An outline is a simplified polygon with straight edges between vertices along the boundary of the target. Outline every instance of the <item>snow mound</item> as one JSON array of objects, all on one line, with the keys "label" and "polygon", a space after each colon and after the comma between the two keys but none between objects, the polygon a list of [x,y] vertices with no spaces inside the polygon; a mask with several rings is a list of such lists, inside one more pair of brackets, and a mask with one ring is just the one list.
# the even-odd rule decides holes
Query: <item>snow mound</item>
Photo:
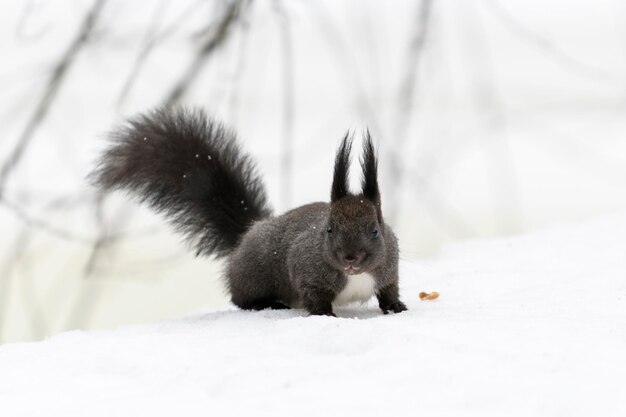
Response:
[{"label": "snow mound", "polygon": [[[402,314],[383,316],[373,303],[337,310],[341,318],[307,317],[303,311],[219,311],[168,322],[120,328],[114,331],[65,333],[42,342],[0,346],[0,409],[5,416],[213,415],[217,414],[266,416],[381,415],[391,413],[406,415],[507,415],[626,416],[626,216],[620,215],[583,225],[507,239],[477,241],[448,247],[435,262],[402,262],[402,297],[411,311]],[[438,290],[442,297],[432,302],[419,301],[418,292]]]}]

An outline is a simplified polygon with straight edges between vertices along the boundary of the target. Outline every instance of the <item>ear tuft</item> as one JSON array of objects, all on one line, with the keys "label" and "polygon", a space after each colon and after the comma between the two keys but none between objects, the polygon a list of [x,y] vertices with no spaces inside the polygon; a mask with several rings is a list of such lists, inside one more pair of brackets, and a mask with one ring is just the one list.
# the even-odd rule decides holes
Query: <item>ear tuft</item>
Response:
[{"label": "ear tuft", "polygon": [[364,196],[378,206],[380,205],[380,195],[377,178],[377,167],[378,163],[372,139],[369,131],[367,129],[363,143],[363,153],[361,161],[361,165],[363,174],[362,181],[362,192]]},{"label": "ear tuft", "polygon": [[334,202],[350,194],[349,193],[348,173],[350,162],[350,155],[353,137],[348,130],[345,135],[337,152],[335,160],[333,180],[331,192],[331,202]]},{"label": "ear tuft", "polygon": [[361,166],[363,174],[362,181],[362,195],[373,203],[375,207],[379,223],[382,227],[383,225],[381,202],[380,194],[377,177],[377,170],[378,162],[372,139],[368,128],[366,131],[363,143],[363,154],[361,160]]}]

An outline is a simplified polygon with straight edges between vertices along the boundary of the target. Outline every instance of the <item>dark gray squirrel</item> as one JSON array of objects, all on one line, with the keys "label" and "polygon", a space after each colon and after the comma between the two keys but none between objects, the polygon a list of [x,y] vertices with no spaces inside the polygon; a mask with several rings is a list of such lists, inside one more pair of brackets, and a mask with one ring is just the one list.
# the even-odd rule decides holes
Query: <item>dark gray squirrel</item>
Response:
[{"label": "dark gray squirrel", "polygon": [[241,151],[233,133],[201,110],[176,107],[159,109],[137,116],[110,133],[111,144],[103,153],[90,177],[93,184],[106,191],[122,189],[161,214],[196,248],[198,254],[227,257],[225,276],[232,302],[240,308],[250,310],[304,308],[311,314],[334,316],[333,306],[356,301],[364,302],[376,295],[382,313],[406,311],[406,305],[399,300],[398,277],[399,251],[395,234],[383,220],[377,174],[377,158],[369,132],[365,134],[361,164],[363,173],[361,194],[349,192],[348,177],[352,140],[349,134],[345,135],[336,154],[330,203],[318,202],[305,205],[274,217],[268,205],[265,188],[250,157]]}]

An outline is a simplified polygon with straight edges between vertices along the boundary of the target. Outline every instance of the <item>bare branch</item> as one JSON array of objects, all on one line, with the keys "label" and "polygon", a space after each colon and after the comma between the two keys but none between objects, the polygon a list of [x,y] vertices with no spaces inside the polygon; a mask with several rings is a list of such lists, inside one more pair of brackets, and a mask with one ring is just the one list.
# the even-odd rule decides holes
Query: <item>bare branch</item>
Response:
[{"label": "bare branch", "polygon": [[27,123],[25,128],[18,140],[16,146],[4,163],[0,171],[0,199],[3,195],[5,186],[15,166],[19,163],[30,143],[34,134],[41,123],[46,116],[52,103],[56,97],[65,77],[75,60],[78,53],[88,40],[93,31],[94,27],[106,0],[96,0],[84,20],[77,36],[70,44],[59,62],[53,71],[47,87],[34,112]]},{"label": "bare branch", "polygon": [[95,215],[98,231],[98,236],[93,243],[92,249],[83,271],[83,277],[88,278],[92,272],[101,248],[106,241],[107,237],[107,232],[103,216],[103,208],[104,196],[102,193],[98,193],[95,204]]},{"label": "bare branch", "polygon": [[21,41],[31,41],[39,38],[43,36],[46,32],[46,28],[42,28],[36,33],[32,34],[28,34],[26,29],[29,20],[32,16],[33,12],[38,6],[34,4],[34,0],[28,0],[24,5],[17,22],[16,29],[16,38]]},{"label": "bare branch", "polygon": [[[71,327],[81,327],[88,323],[94,311],[97,301],[103,292],[91,288],[89,284],[83,283],[79,293],[78,299],[74,303],[72,311],[69,316],[69,320],[75,324]],[[83,270],[83,278],[88,278],[93,272],[99,255],[106,238],[107,233],[103,217],[103,209],[104,195],[100,193],[96,196],[95,209],[95,214],[97,225],[99,231],[98,236],[93,243],[91,251]]]},{"label": "bare branch", "polygon": [[[6,208],[19,220],[25,225],[37,230],[43,232],[60,239],[72,242],[91,246],[94,245],[96,238],[74,233],[57,226],[41,218],[31,215],[23,208],[16,204],[5,199],[0,200],[0,205]],[[147,228],[143,230],[136,231],[132,233],[126,232],[110,233],[106,238],[102,240],[101,245],[110,245],[124,239],[136,238],[154,235],[159,230],[156,228]],[[60,200],[52,202],[55,204]]]},{"label": "bare branch", "polygon": [[6,319],[8,303],[8,298],[11,293],[12,278],[14,266],[23,254],[30,238],[30,230],[27,228],[22,228],[11,248],[13,254],[6,258],[5,262],[0,271],[0,344],[2,341],[2,327]]},{"label": "bare branch", "polygon": [[43,231],[51,235],[59,238],[65,240],[83,244],[91,244],[93,239],[84,236],[78,235],[53,225],[42,219],[29,215],[24,209],[13,203],[5,199],[0,200],[0,204],[8,209],[23,223],[27,226]]},{"label": "bare branch", "polygon": [[428,182],[423,176],[416,172],[412,172],[410,176],[418,184],[420,196],[422,195],[423,206],[427,209],[433,219],[445,226],[451,228],[453,233],[458,237],[464,238],[477,235],[477,231],[467,223],[461,211],[456,208],[440,193],[432,186]]},{"label": "bare branch", "polygon": [[395,124],[394,145],[391,150],[389,168],[391,180],[395,185],[392,189],[391,204],[386,213],[392,222],[400,215],[403,180],[405,176],[405,169],[403,156],[406,151],[407,132],[411,114],[414,104],[418,70],[427,37],[433,0],[422,0],[417,10],[417,15],[415,19],[414,30],[409,46],[405,67],[406,71],[402,80],[398,94],[398,119]]},{"label": "bare branch", "polygon": [[286,13],[284,6],[280,0],[274,1],[274,9],[278,16],[279,27],[281,35],[282,58],[284,87],[283,88],[283,127],[282,150],[280,159],[281,183],[283,202],[283,207],[289,207],[292,199],[293,165],[294,115],[295,110],[294,101],[294,67],[293,46],[291,28],[289,17]]},{"label": "bare branch", "polygon": [[318,13],[318,23],[322,26],[319,30],[320,35],[326,38],[328,49],[333,55],[331,61],[336,67],[338,72],[343,78],[345,85],[351,86],[353,91],[356,92],[356,100],[359,110],[368,121],[368,125],[373,132],[382,132],[381,126],[378,120],[378,115],[368,96],[365,84],[361,78],[360,73],[361,69],[346,41],[323,2],[308,2],[308,4],[316,6],[314,10]]},{"label": "bare branch", "polygon": [[510,146],[507,116],[502,100],[502,96],[495,81],[495,72],[492,53],[488,47],[487,39],[484,29],[483,15],[476,14],[474,19],[463,19],[468,25],[465,32],[467,37],[466,52],[471,58],[468,63],[466,70],[472,79],[472,96],[481,112],[493,114],[489,119],[492,130],[492,135],[482,135],[481,140],[485,148],[490,154],[485,155],[486,161],[485,167],[491,171],[489,177],[492,183],[493,215],[494,222],[499,233],[507,234],[514,233],[523,223],[523,203],[515,163]]},{"label": "bare branch", "polygon": [[408,117],[412,108],[415,95],[415,91],[417,83],[417,74],[427,37],[433,0],[422,0],[418,9],[414,28],[414,32],[410,43],[405,66],[406,72],[401,83],[398,100],[399,104],[402,130],[406,128]]},{"label": "bare branch", "polygon": [[141,50],[135,59],[130,73],[125,82],[117,101],[118,106],[120,106],[126,98],[139,74],[147,58],[157,44],[158,37],[157,34],[158,28],[161,22],[162,15],[168,0],[161,0],[157,5],[152,16],[151,23],[146,33]]},{"label": "bare branch", "polygon": [[241,21],[241,28],[240,32],[237,59],[234,71],[230,78],[231,82],[230,94],[228,100],[229,113],[231,116],[232,124],[236,126],[236,124],[239,108],[239,98],[240,80],[244,73],[249,53],[247,49],[249,44],[250,30],[251,24],[246,16],[242,16]]},{"label": "bare branch", "polygon": [[186,22],[190,15],[197,9],[199,1],[192,4],[177,17],[174,23],[159,33],[157,30],[160,24],[162,14],[168,0],[162,0],[155,9],[151,24],[146,33],[143,44],[134,62],[130,72],[118,97],[117,104],[119,107],[125,101],[144,67],[144,65],[150,55],[158,45],[174,34],[181,25]]},{"label": "bare branch", "polygon": [[501,21],[503,27],[513,32],[520,38],[532,44],[549,57],[566,69],[570,71],[586,77],[604,80],[623,81],[623,77],[619,74],[613,73],[580,60],[565,51],[548,38],[531,30],[509,12],[500,2],[491,0],[485,0],[485,3],[494,16]]},{"label": "bare branch", "polygon": [[197,77],[201,70],[206,64],[214,51],[228,40],[230,34],[240,14],[244,8],[248,3],[246,0],[233,0],[228,5],[216,28],[206,40],[191,63],[187,68],[176,85],[165,100],[165,106],[171,106],[177,103]]}]

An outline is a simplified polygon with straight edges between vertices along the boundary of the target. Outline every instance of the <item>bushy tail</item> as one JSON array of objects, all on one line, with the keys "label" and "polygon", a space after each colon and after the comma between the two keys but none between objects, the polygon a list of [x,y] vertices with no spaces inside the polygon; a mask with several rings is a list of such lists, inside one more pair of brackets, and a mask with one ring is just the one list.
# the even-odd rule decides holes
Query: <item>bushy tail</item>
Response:
[{"label": "bushy tail", "polygon": [[271,215],[264,186],[249,156],[241,152],[234,134],[200,110],[162,108],[129,120],[126,124],[111,133],[112,144],[99,159],[96,169],[89,175],[92,183],[104,190],[123,189],[158,212],[164,213],[169,222],[190,241],[199,254],[223,256],[230,252],[253,222]]}]

